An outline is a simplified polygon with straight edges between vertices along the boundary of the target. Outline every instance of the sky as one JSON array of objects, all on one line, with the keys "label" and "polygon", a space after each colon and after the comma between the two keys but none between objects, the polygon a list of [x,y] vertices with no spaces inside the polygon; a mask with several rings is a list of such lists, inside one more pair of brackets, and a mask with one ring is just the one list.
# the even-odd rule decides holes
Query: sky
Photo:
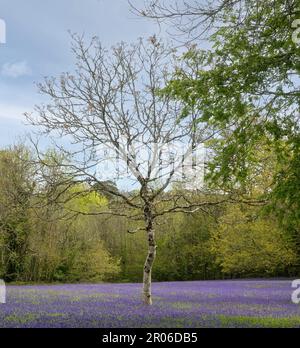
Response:
[{"label": "sky", "polygon": [[31,128],[27,124],[23,112],[32,112],[35,104],[39,104],[42,100],[42,96],[38,94],[35,83],[40,82],[46,76],[56,76],[63,72],[72,70],[73,59],[70,49],[70,36],[69,31],[80,34],[84,33],[87,38],[97,35],[105,46],[109,47],[120,41],[132,42],[141,37],[148,37],[156,33],[161,36],[159,29],[154,23],[138,17],[130,12],[130,8],[126,0],[53,0],[49,1],[33,0],[0,0],[0,42],[1,40],[1,24],[5,23],[6,31],[6,43],[0,43],[0,148],[5,147],[21,140],[25,133],[31,132]]}]

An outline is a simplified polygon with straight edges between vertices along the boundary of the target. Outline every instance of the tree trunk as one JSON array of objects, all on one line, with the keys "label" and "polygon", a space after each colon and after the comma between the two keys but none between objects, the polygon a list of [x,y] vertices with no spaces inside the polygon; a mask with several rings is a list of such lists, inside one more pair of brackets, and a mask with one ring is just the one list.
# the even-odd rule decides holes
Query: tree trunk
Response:
[{"label": "tree trunk", "polygon": [[151,281],[152,267],[155,259],[156,253],[155,235],[153,225],[153,218],[151,208],[149,205],[146,205],[144,212],[145,216],[146,228],[148,243],[148,252],[146,260],[144,265],[143,282],[143,299],[145,304],[150,305],[152,304]]}]

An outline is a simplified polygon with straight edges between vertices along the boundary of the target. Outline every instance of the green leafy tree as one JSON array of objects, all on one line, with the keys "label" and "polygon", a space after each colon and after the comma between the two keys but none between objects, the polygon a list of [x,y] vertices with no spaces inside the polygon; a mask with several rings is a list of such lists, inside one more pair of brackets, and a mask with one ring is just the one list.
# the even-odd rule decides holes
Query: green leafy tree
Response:
[{"label": "green leafy tree", "polygon": [[23,146],[16,146],[10,149],[0,151],[0,245],[0,270],[1,276],[7,281],[18,280],[21,276],[24,269],[25,260],[28,250],[28,240],[32,226],[29,218],[30,214],[31,200],[34,191],[35,185],[33,178],[34,169],[29,164],[30,153]]},{"label": "green leafy tree", "polygon": [[231,206],[224,215],[220,219],[219,226],[213,234],[213,238],[211,242],[212,250],[216,254],[216,259],[225,274],[236,276],[261,276],[266,275],[273,276],[283,275],[287,268],[293,265],[296,261],[296,257],[291,240],[287,239],[285,234],[280,228],[274,219],[260,217],[256,208],[249,209],[249,206]]},{"label": "green leafy tree", "polygon": [[[211,234],[216,225],[215,219],[211,216],[203,213],[196,213],[187,215],[177,214],[169,218],[167,222],[168,228],[166,228],[160,237],[160,242],[158,246],[162,255],[155,267],[156,278],[159,280],[187,280],[214,279],[221,275],[220,270],[215,261],[215,257],[211,250],[210,246]],[[172,266],[170,271],[170,264]]]},{"label": "green leafy tree", "polygon": [[[299,195],[300,189],[299,171],[300,145],[299,118],[299,101],[300,45],[297,39],[296,20],[300,18],[299,1],[289,0],[264,1],[252,0],[222,1],[214,3],[178,1],[174,4],[161,0],[156,1],[148,0],[144,10],[138,12],[144,16],[165,22],[181,33],[189,48],[183,56],[182,65],[177,67],[173,81],[163,91],[186,104],[182,117],[192,112],[198,111],[198,125],[207,122],[219,129],[219,137],[206,144],[210,149],[210,178],[225,190],[239,189],[239,194],[245,192],[253,168],[268,165],[262,156],[256,156],[260,146],[271,147],[275,161],[272,176],[272,183],[263,199],[268,199],[273,210],[281,222],[283,227],[289,230],[296,243],[300,245]],[[208,49],[200,50],[197,45],[206,33],[208,37]]]}]

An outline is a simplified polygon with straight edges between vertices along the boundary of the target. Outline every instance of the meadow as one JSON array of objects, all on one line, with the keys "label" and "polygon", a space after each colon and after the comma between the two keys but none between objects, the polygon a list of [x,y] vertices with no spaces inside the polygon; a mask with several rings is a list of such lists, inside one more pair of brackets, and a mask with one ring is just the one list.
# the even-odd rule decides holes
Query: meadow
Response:
[{"label": "meadow", "polygon": [[96,328],[137,327],[187,328],[226,327],[300,327],[300,305],[293,304],[291,300],[291,280],[227,280],[223,281],[201,281],[167,282],[153,283],[153,306],[142,305],[141,296],[141,284],[136,283],[118,284],[80,284],[7,286],[7,303],[0,305],[0,326],[14,328],[73,328],[77,327]]}]

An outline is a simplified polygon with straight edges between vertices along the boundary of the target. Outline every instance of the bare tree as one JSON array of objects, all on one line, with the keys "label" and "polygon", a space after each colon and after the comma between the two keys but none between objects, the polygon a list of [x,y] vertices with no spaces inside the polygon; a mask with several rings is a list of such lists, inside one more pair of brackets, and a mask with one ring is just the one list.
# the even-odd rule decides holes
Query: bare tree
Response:
[{"label": "bare tree", "polygon": [[[100,207],[94,214],[105,214],[126,217],[135,221],[140,221],[140,229],[146,231],[148,250],[143,272],[143,296],[145,304],[151,304],[151,273],[156,254],[155,229],[156,219],[166,214],[177,212],[192,212],[222,202],[220,198],[205,198],[201,181],[195,182],[203,171],[203,159],[195,163],[195,152],[202,153],[201,144],[216,134],[207,124],[200,124],[195,127],[195,114],[181,119],[182,105],[167,96],[159,93],[171,77],[170,72],[176,63],[176,58],[173,50],[152,37],[147,42],[140,40],[132,45],[120,44],[109,50],[104,49],[98,39],[94,38],[89,45],[85,45],[83,38],[73,34],[72,49],[76,59],[76,68],[73,74],[69,73],[62,74],[59,79],[47,78],[39,86],[39,91],[50,99],[49,104],[36,106],[36,112],[26,116],[31,124],[38,126],[39,133],[50,136],[60,151],[65,152],[68,160],[55,163],[55,159],[51,160],[51,166],[58,166],[64,169],[64,179],[61,186],[65,188],[75,182],[86,182],[87,191],[96,190],[114,198],[107,208]],[[112,183],[125,178],[126,191],[116,188]],[[71,143],[62,147],[60,140],[63,136]],[[175,182],[180,183],[182,189],[172,190]],[[109,162],[115,165],[105,170],[104,164]],[[41,155],[42,167],[50,164],[43,162]],[[135,184],[130,191],[131,183]],[[108,173],[103,177],[104,170]]]},{"label": "bare tree", "polygon": [[[128,0],[131,8],[134,13],[140,16],[154,20],[160,25],[165,23],[168,27],[167,30],[171,36],[177,40],[188,44],[199,39],[204,39],[206,34],[210,34],[216,27],[227,26],[226,19],[229,13],[235,13],[239,18],[239,22],[242,23],[249,8],[253,7],[253,2],[246,0],[175,0],[144,0],[143,6],[137,5],[134,0]],[[270,6],[277,0],[273,0],[270,2]]]}]

